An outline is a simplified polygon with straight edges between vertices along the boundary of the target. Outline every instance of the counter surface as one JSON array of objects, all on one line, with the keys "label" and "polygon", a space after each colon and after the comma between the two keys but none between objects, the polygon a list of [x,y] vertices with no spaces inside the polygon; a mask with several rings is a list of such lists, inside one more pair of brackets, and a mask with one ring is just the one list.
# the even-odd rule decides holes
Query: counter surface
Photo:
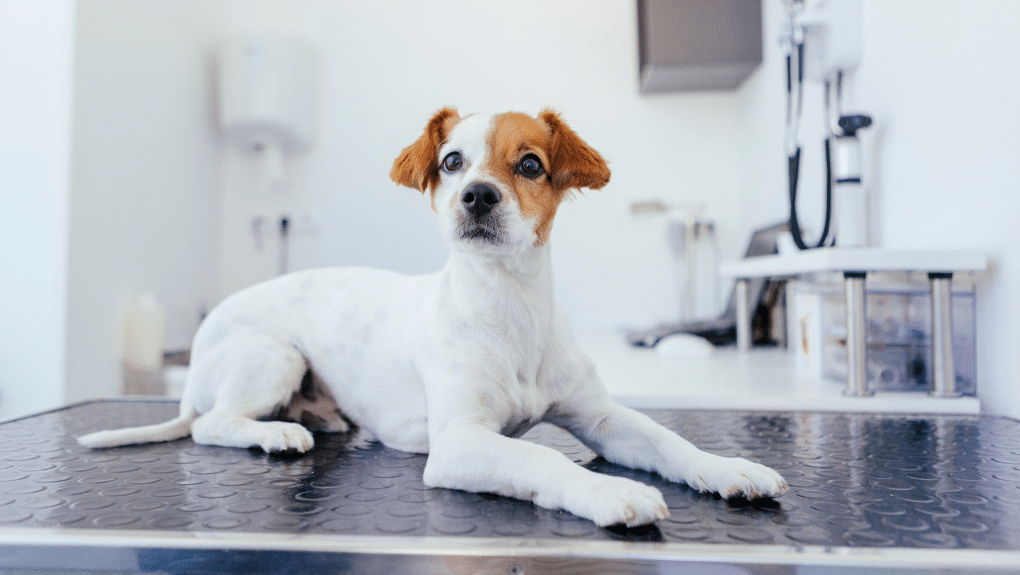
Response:
[{"label": "counter surface", "polygon": [[780,412],[648,410],[647,414],[707,451],[728,456],[743,456],[775,468],[789,480],[791,491],[772,501],[728,501],[603,461],[561,429],[542,424],[523,438],[554,447],[589,469],[653,484],[663,492],[672,516],[649,528],[602,528],[570,514],[503,497],[426,487],[421,477],[427,456],[402,452],[360,440],[356,433],[316,436],[317,447],[302,456],[280,457],[253,450],[200,446],[189,440],[93,451],[76,444],[74,437],[88,431],[162,421],[176,414],[177,403],[154,401],[104,401],[87,403],[0,424],[0,569],[48,568],[143,571],[284,572],[292,560],[306,574],[371,564],[395,570],[400,562],[426,561],[439,572],[471,572],[484,562],[514,561],[534,572],[564,570],[567,562],[598,561],[600,572],[644,573],[644,567],[682,561],[775,565],[867,565],[1000,567],[1020,565],[1020,422],[1000,417],[956,415],[928,416]]}]

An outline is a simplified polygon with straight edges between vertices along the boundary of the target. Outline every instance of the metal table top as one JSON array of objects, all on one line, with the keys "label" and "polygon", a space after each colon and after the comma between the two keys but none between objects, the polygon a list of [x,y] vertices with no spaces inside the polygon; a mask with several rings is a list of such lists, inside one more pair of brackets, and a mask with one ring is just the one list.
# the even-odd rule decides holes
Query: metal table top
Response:
[{"label": "metal table top", "polygon": [[541,424],[523,438],[552,446],[588,468],[653,484],[663,492],[672,517],[648,528],[602,528],[570,514],[503,497],[425,487],[421,477],[427,456],[401,452],[361,440],[356,433],[316,436],[316,448],[302,456],[280,457],[253,450],[200,446],[189,440],[94,451],[78,446],[74,437],[88,431],[163,421],[176,414],[177,403],[154,401],[104,401],[87,403],[0,424],[0,574],[6,569],[83,569],[152,572],[282,572],[392,572],[413,564],[437,573],[512,572],[657,573],[692,562],[738,564],[749,571],[809,565],[844,567],[962,567],[1008,571],[1020,565],[1020,421],[988,416],[899,416],[864,414],[648,411],[649,415],[711,453],[749,458],[779,470],[792,487],[784,496],[763,502],[727,501],[661,480],[658,476],[608,464],[559,428]]}]

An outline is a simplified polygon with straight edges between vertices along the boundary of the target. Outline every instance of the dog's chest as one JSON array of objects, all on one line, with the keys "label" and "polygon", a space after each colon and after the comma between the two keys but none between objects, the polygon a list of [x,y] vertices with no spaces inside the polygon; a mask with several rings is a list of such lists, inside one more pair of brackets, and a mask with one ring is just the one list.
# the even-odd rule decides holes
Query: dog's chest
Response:
[{"label": "dog's chest", "polygon": [[501,427],[501,434],[511,437],[518,437],[543,420],[554,401],[543,387],[540,372],[541,357],[539,350],[533,350],[529,357],[519,363],[515,372],[515,377],[507,379],[504,384],[503,394],[505,403],[500,423]]}]

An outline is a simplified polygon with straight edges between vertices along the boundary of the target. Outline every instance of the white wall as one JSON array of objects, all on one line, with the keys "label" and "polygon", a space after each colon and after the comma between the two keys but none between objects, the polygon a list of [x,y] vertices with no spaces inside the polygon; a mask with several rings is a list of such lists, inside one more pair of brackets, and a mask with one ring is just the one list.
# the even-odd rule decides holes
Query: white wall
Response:
[{"label": "white wall", "polygon": [[[0,91],[0,213],[12,215],[0,230],[0,298],[0,416],[34,411],[69,400],[116,393],[120,382],[115,349],[117,312],[125,297],[153,290],[169,310],[169,346],[184,346],[195,328],[199,305],[276,272],[277,253],[270,229],[259,253],[250,234],[251,216],[315,215],[318,232],[293,237],[292,267],[365,264],[418,273],[438,268],[446,256],[425,201],[416,192],[395,187],[386,177],[393,157],[417,136],[432,110],[456,104],[463,112],[557,107],[578,132],[610,160],[614,179],[603,191],[583,195],[561,210],[553,240],[560,298],[580,331],[650,324],[677,314],[663,221],[632,217],[627,210],[633,200],[704,201],[720,225],[724,256],[737,256],[751,228],[786,217],[784,157],[782,151],[783,70],[775,42],[780,0],[766,0],[765,64],[738,92],[638,96],[634,6],[630,0],[494,3],[385,1],[366,3],[241,1],[144,2],[86,0],[42,3],[0,0],[0,74],[23,89]],[[1020,394],[1010,381],[1020,366],[1016,355],[1020,258],[1009,219],[1020,201],[1012,165],[1020,154],[1017,98],[1020,39],[1012,30],[1020,10],[1014,3],[866,2],[864,62],[850,93],[856,109],[874,114],[877,124],[865,134],[868,179],[875,193],[876,242],[893,247],[975,247],[990,251],[995,267],[979,281],[979,386],[987,410],[1020,417]],[[315,41],[323,51],[320,136],[312,152],[291,162],[291,190],[285,195],[255,198],[251,158],[224,149],[215,129],[209,58],[219,37],[245,31],[293,33]],[[810,221],[821,206],[808,190],[820,188],[818,89],[813,89],[802,135],[806,150],[804,218]]]},{"label": "white wall", "polygon": [[[864,176],[873,196],[874,244],[894,248],[973,248],[987,251],[993,260],[992,270],[978,278],[978,384],[984,410],[1020,418],[1020,388],[1015,381],[1020,369],[1020,289],[1020,245],[1015,239],[1015,214],[1020,212],[1020,184],[1014,168],[1020,155],[1020,74],[1020,36],[1016,33],[1020,4],[1013,2],[950,2],[865,0],[863,56],[859,71],[848,86],[850,109],[871,114],[876,122],[862,137],[867,159]],[[765,0],[765,64],[740,90],[747,137],[743,146],[744,185],[751,193],[746,204],[748,227],[782,218],[787,209],[782,141],[785,66],[776,41],[782,2]],[[821,211],[821,90],[816,86],[809,93],[801,139],[810,154],[802,208],[804,218],[818,222]]]},{"label": "white wall", "polygon": [[219,237],[221,146],[216,132],[212,99],[212,48],[221,20],[217,5],[175,1],[79,0],[75,48],[73,168],[70,209],[67,326],[67,401],[120,394],[122,388],[118,347],[120,308],[131,298],[143,293],[153,293],[167,313],[166,348],[187,349],[199,321],[200,306],[214,304]]},{"label": "white wall", "polygon": [[35,2],[28,0],[0,0],[0,76],[4,86],[0,91],[0,235],[0,421],[59,406],[63,402],[66,290],[68,195],[70,157],[72,62],[74,30],[74,0]]},{"label": "white wall", "polygon": [[276,238],[268,237],[264,252],[256,254],[250,230],[251,215],[260,215],[275,222],[282,210],[315,214],[321,234],[293,237],[293,266],[369,265],[418,274],[441,268],[446,254],[426,201],[415,191],[396,187],[387,177],[394,157],[417,137],[433,112],[444,105],[456,106],[463,112],[519,110],[534,114],[549,105],[561,111],[575,130],[610,161],[612,181],[603,191],[585,194],[560,210],[552,240],[560,298],[579,329],[610,329],[622,326],[644,326],[674,318],[679,311],[662,217],[633,217],[628,210],[634,200],[700,201],[718,218],[724,253],[736,256],[746,236],[732,207],[742,201],[739,186],[739,103],[735,93],[672,94],[644,97],[637,92],[636,8],[631,0],[537,2],[389,1],[353,3],[320,2],[232,4],[229,28],[236,32],[256,30],[296,33],[316,42],[323,54],[321,129],[316,147],[290,172],[298,179],[287,197],[256,199],[251,192],[253,161],[232,153],[227,158],[223,294],[276,272]]},{"label": "white wall", "polygon": [[[111,395],[121,390],[117,346],[119,309],[129,297],[152,291],[168,312],[167,348],[186,348],[196,327],[200,307],[276,272],[275,224],[281,214],[315,216],[316,234],[294,229],[292,267],[366,264],[418,274],[439,268],[446,256],[426,202],[413,191],[397,188],[387,178],[392,158],[416,137],[435,108],[453,104],[466,112],[517,109],[535,113],[547,105],[560,109],[575,128],[610,160],[614,173],[611,186],[563,208],[554,240],[562,299],[581,329],[647,325],[675,316],[678,311],[662,219],[632,217],[627,210],[633,200],[703,201],[719,215],[724,251],[737,253],[742,236],[726,206],[737,202],[738,102],[734,94],[637,96],[634,5],[628,0],[601,3],[596,11],[580,0],[547,5],[533,1],[492,4],[395,1],[370,3],[300,2],[81,0],[68,6],[78,19],[62,38],[74,44],[73,117],[50,116],[73,128],[64,212],[52,242],[66,252],[59,259],[40,248],[25,259],[66,271],[66,282],[47,308],[63,319],[67,345],[60,355],[48,354],[66,373],[64,402]],[[320,45],[323,57],[320,139],[310,155],[290,161],[291,190],[284,195],[256,198],[251,159],[223,146],[215,125],[211,57],[220,38],[249,31],[303,35]],[[267,219],[263,250],[256,250],[250,227],[255,214]],[[452,10],[463,32],[438,35]],[[52,64],[28,57],[32,66],[48,68]]]}]

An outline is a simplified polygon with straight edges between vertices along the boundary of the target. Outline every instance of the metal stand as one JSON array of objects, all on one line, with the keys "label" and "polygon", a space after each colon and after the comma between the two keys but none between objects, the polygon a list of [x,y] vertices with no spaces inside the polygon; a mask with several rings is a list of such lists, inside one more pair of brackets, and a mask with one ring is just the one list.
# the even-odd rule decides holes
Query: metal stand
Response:
[{"label": "metal stand", "polygon": [[736,281],[735,292],[736,297],[737,331],[737,346],[739,352],[746,352],[750,350],[751,344],[751,319],[749,310],[748,295],[748,288],[749,280],[745,278],[741,278]]},{"label": "metal stand", "polygon": [[759,256],[721,266],[722,276],[737,279],[737,323],[738,347],[742,352],[750,348],[750,316],[746,297],[748,281],[755,278],[791,277],[820,272],[842,272],[845,276],[847,315],[848,384],[844,394],[853,397],[874,395],[868,388],[865,280],[867,272],[923,271],[928,273],[931,286],[932,312],[932,344],[933,398],[956,398],[951,321],[951,274],[958,272],[980,272],[987,268],[987,258],[983,253],[969,250],[893,250],[878,248],[819,248],[792,254]]},{"label": "metal stand", "polygon": [[868,389],[867,334],[867,320],[865,289],[866,272],[844,272],[845,283],[847,338],[848,384],[843,394],[850,397],[865,397],[873,395],[875,391]]},{"label": "metal stand", "polygon": [[946,272],[933,272],[928,274],[931,292],[932,334],[932,345],[931,350],[933,370],[933,388],[929,395],[938,398],[950,398],[959,396],[955,389],[955,369],[953,355],[952,316],[951,311],[952,273]]}]

